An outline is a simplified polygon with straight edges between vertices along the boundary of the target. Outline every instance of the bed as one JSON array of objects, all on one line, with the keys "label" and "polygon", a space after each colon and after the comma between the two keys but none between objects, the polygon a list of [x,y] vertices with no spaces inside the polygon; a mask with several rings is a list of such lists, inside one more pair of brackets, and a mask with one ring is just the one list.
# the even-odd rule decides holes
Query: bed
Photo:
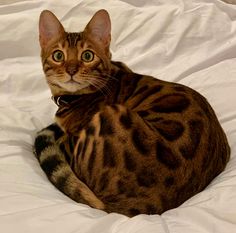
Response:
[{"label": "bed", "polygon": [[[72,0],[68,1],[58,0],[0,0],[0,7],[0,149],[0,233],[40,233],[45,232],[68,233],[229,233],[236,232],[236,6],[217,0],[112,0],[108,1],[86,0]],[[82,30],[92,15],[101,8],[105,8],[110,14],[112,23],[112,39],[111,50],[114,60],[121,60],[130,66],[134,71],[151,75],[164,80],[178,82],[194,88],[206,97],[213,107],[227,135],[231,149],[231,158],[224,172],[214,179],[207,188],[187,201],[177,208],[168,211],[160,215],[141,215],[131,218],[114,213],[109,214],[82,204],[76,203],[55,189],[47,179],[32,152],[32,146],[36,132],[52,122],[54,114],[57,108],[50,98],[50,91],[46,84],[43,74],[40,61],[40,50],[38,40],[38,19],[40,12],[44,9],[48,9],[54,12],[62,22],[66,29],[72,31]]]}]

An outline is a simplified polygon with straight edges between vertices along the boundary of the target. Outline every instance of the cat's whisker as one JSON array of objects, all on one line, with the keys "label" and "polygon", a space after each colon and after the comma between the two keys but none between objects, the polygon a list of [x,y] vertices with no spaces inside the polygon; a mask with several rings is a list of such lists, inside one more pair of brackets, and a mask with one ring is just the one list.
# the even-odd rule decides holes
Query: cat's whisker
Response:
[{"label": "cat's whisker", "polygon": [[[96,85],[96,87],[102,88],[106,88],[106,87],[108,84],[108,80],[104,80],[104,79],[89,75],[84,75],[81,77],[83,77],[85,81],[89,81],[94,84]],[[108,88],[107,88],[108,90],[110,89]]]},{"label": "cat's whisker", "polygon": [[103,90],[106,94],[106,95],[110,96],[112,95],[112,91],[110,89],[108,85],[108,82],[102,79],[97,79],[89,78],[89,77],[85,80],[90,81],[90,84],[94,86],[100,90],[101,91]]},{"label": "cat's whisker", "polygon": [[[86,76],[95,78],[100,80],[104,80],[104,77],[108,77],[109,79],[110,80],[118,82],[118,79],[115,77],[107,73],[102,73],[102,75],[100,74],[84,75]],[[107,78],[105,81],[107,82]]]},{"label": "cat's whisker", "polygon": [[105,96],[106,96],[106,93],[104,93],[102,88],[97,85],[93,82],[88,80],[86,80],[89,84],[97,89]]},{"label": "cat's whisker", "polygon": [[104,90],[105,93],[109,96],[113,95],[112,94],[111,88],[110,90],[108,83],[109,84],[108,82],[104,82],[100,80],[97,80],[95,81],[96,85],[102,86],[100,87],[103,91]]}]

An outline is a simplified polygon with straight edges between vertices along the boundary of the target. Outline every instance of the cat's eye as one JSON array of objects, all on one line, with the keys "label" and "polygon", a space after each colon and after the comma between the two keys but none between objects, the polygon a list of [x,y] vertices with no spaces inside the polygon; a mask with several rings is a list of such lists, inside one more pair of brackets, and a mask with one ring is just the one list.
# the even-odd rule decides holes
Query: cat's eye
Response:
[{"label": "cat's eye", "polygon": [[58,50],[54,51],[54,52],[52,56],[53,60],[57,62],[61,62],[64,61],[64,53],[62,51]]},{"label": "cat's eye", "polygon": [[81,56],[81,59],[85,62],[89,62],[93,61],[94,57],[94,53],[92,51],[88,50],[87,50],[83,52]]}]

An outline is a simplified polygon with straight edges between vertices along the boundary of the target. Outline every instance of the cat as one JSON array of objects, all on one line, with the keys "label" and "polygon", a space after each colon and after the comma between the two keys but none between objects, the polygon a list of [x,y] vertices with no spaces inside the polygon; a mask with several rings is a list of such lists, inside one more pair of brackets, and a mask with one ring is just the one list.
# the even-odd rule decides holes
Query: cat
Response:
[{"label": "cat", "polygon": [[112,61],[109,48],[111,37],[111,24],[109,16],[106,10],[98,10],[81,33],[69,33],[65,31],[61,23],[52,12],[46,10],[41,13],[39,23],[39,36],[43,69],[55,103],[58,105],[54,123],[37,133],[34,145],[35,153],[42,168],[51,182],[61,191],[73,200],[110,213],[115,212],[131,217],[140,214],[160,214],[170,209],[175,208],[191,197],[203,190],[217,175],[223,171],[230,157],[230,148],[225,134],[213,110],[205,98],[193,89],[180,84],[163,81],[153,77],[132,72],[124,63]]}]

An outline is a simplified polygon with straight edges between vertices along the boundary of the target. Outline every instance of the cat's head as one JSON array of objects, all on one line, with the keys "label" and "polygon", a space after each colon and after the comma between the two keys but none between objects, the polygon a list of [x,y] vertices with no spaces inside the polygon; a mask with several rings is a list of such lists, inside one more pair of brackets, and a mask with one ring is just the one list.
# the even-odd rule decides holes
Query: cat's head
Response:
[{"label": "cat's head", "polygon": [[52,12],[46,10],[41,13],[39,23],[39,38],[41,49],[41,53],[43,68],[48,83],[53,95],[74,94],[79,94],[95,92],[103,87],[109,78],[110,62],[110,55],[109,48],[111,36],[111,25],[108,13],[104,10],[98,10],[92,18],[85,28],[83,32],[77,33],[67,33],[60,22]]}]

